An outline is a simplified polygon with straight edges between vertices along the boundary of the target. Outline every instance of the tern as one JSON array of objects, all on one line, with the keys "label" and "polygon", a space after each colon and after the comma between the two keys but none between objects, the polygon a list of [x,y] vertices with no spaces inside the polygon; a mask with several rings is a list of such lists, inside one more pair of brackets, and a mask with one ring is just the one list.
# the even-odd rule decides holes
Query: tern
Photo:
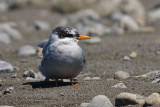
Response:
[{"label": "tern", "polygon": [[57,27],[50,32],[49,40],[42,42],[37,45],[42,48],[43,48],[42,54],[43,52],[43,57],[41,63],[38,68],[41,73],[47,78],[45,79],[55,79],[56,83],[56,86],[58,86],[58,79],[70,79],[72,87],[73,86],[77,86],[80,84],[73,84],[72,79],[76,77],[82,70],[84,67],[86,62],[84,54],[82,49],[79,44],[79,40],[87,39],[91,39],[90,38],[89,36],[81,35],[78,32],[75,28],[69,27],[68,27],[61,26]]}]

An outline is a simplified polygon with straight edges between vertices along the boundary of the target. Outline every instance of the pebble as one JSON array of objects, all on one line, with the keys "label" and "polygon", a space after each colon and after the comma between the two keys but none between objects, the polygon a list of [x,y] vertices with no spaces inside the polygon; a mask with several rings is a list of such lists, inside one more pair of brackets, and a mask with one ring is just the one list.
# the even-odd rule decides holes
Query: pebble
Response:
[{"label": "pebble", "polygon": [[5,89],[4,94],[5,94],[13,92],[14,88],[13,86],[11,87],[9,87]]},{"label": "pebble", "polygon": [[80,107],[87,107],[89,103],[81,103]]},{"label": "pebble", "polygon": [[85,77],[86,78],[82,79],[86,81],[91,80],[91,77]]},{"label": "pebble", "polygon": [[23,77],[26,77],[37,78],[37,74],[32,70],[27,70],[29,71],[25,71],[23,75]]},{"label": "pebble", "polygon": [[131,17],[127,15],[124,15],[120,22],[121,27],[125,30],[126,28],[129,32],[130,31],[136,32],[140,30],[140,28],[137,22]]},{"label": "pebble", "polygon": [[83,80],[87,81],[90,80],[100,80],[102,78],[98,77],[91,77],[93,78],[89,77],[85,77]]},{"label": "pebble", "polygon": [[13,72],[13,67],[10,63],[0,60],[0,73],[9,73]]},{"label": "pebble", "polygon": [[11,43],[11,40],[8,34],[4,32],[0,32],[0,42],[5,43],[3,44],[7,44]]},{"label": "pebble", "polygon": [[145,97],[141,96],[142,95],[135,94],[124,92],[125,93],[121,93],[117,95],[115,102],[115,106],[119,106],[134,105],[139,104],[140,105],[144,105],[145,103]]},{"label": "pebble", "polygon": [[[151,80],[152,82],[154,80],[153,75],[158,73],[159,71],[160,73],[160,70],[156,71],[151,71],[147,73],[137,76],[134,77],[139,78],[148,78],[148,76]],[[156,79],[156,78],[155,77],[155,79]]]},{"label": "pebble", "polygon": [[20,32],[9,25],[6,25],[5,30],[9,35],[11,38],[11,39],[16,40],[21,40],[22,38],[22,36]]},{"label": "pebble", "polygon": [[11,23],[0,23],[0,32],[4,32],[8,34],[10,38],[14,40],[18,40],[22,39],[22,36],[20,32],[16,29],[14,27]]},{"label": "pebble", "polygon": [[150,75],[150,79],[152,83],[155,83],[160,82],[160,71],[156,71],[158,72],[153,73],[151,77]]},{"label": "pebble", "polygon": [[17,76],[16,72],[15,74],[12,75],[11,78],[16,78]]},{"label": "pebble", "polygon": [[156,55],[160,55],[160,51],[156,51],[155,53]]},{"label": "pebble", "polygon": [[124,56],[123,59],[123,61],[131,61],[130,57],[128,56]]},{"label": "pebble", "polygon": [[129,73],[128,73],[124,71],[118,71],[114,73],[114,79],[120,79],[120,80],[129,78],[130,77]]},{"label": "pebble", "polygon": [[35,48],[29,45],[24,45],[26,46],[22,46],[19,50],[18,55],[23,56],[35,55],[36,53],[36,52]]},{"label": "pebble", "polygon": [[148,22],[149,24],[156,23],[157,20],[160,20],[160,8],[156,9],[154,9],[149,11],[148,16]]},{"label": "pebble", "polygon": [[135,19],[139,19],[143,17],[145,17],[146,13],[145,7],[144,6],[141,2],[140,0],[120,0],[119,7],[120,9],[118,10],[122,10],[120,11],[126,14],[127,14]]},{"label": "pebble", "polygon": [[26,77],[26,81],[36,81],[37,79],[30,77]]},{"label": "pebble", "polygon": [[0,107],[14,107],[14,106],[2,105],[4,106],[1,105]]},{"label": "pebble", "polygon": [[90,79],[95,80],[101,80],[101,78],[99,77],[93,77]]},{"label": "pebble", "polygon": [[101,38],[99,37],[93,37],[90,39],[82,41],[85,42],[87,44],[94,44],[101,43]]},{"label": "pebble", "polygon": [[104,95],[98,95],[94,97],[93,97],[91,101],[90,102],[87,107],[113,107],[113,105],[109,99]]},{"label": "pebble", "polygon": [[117,83],[116,85],[112,86],[112,88],[127,88],[124,83]]},{"label": "pebble", "polygon": [[146,105],[160,105],[160,97],[159,93],[152,93],[152,94],[148,96],[145,100],[146,101]]},{"label": "pebble", "polygon": [[65,92],[61,92],[60,95],[63,96],[67,95],[67,93]]},{"label": "pebble", "polygon": [[129,57],[134,58],[138,57],[137,56],[137,53],[133,51],[133,52],[130,53]]},{"label": "pebble", "polygon": [[2,13],[7,12],[9,7],[8,7],[7,3],[3,2],[5,1],[0,1],[0,12]]},{"label": "pebble", "polygon": [[36,21],[35,22],[35,28],[38,30],[46,31],[50,29],[50,26],[48,22],[38,20]]}]

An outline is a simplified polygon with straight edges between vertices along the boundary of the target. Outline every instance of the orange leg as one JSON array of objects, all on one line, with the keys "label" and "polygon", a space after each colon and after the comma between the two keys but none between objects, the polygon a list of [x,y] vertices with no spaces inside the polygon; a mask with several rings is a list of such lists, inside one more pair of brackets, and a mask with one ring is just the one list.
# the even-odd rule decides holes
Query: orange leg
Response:
[{"label": "orange leg", "polygon": [[81,84],[73,84],[72,79],[73,78],[70,78],[71,84],[73,86],[77,86]]},{"label": "orange leg", "polygon": [[56,80],[56,87],[58,87],[58,79],[54,79]]}]

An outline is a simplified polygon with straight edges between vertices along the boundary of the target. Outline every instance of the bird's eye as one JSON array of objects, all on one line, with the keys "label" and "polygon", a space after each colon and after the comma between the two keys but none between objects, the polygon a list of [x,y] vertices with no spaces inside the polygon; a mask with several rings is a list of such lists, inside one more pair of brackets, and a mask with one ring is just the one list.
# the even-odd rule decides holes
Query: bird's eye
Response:
[{"label": "bird's eye", "polygon": [[67,34],[67,37],[75,37],[71,34]]}]

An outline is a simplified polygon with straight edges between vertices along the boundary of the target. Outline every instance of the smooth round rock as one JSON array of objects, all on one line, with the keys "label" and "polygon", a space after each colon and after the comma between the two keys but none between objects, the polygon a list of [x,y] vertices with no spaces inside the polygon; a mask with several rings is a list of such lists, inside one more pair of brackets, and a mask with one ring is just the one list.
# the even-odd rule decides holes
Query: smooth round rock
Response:
[{"label": "smooth round rock", "polygon": [[124,56],[123,59],[123,61],[130,61],[131,60],[129,56]]},{"label": "smooth round rock", "polygon": [[115,101],[115,105],[118,106],[135,105],[138,104],[140,105],[144,105],[145,103],[145,97],[141,96],[142,95],[135,94],[124,92],[125,93],[118,94]]},{"label": "smooth round rock", "polygon": [[127,15],[123,15],[125,16],[122,18],[120,23],[122,28],[124,29],[128,29],[126,30],[131,31],[136,32],[140,30],[140,28],[137,22],[131,17]]},{"label": "smooth round rock", "polygon": [[159,93],[152,93],[152,94],[148,96],[145,100],[146,100],[146,105],[160,105],[160,97]]},{"label": "smooth round rock", "polygon": [[0,73],[9,73],[13,72],[13,67],[10,63],[0,60]]},{"label": "smooth round rock", "polygon": [[26,46],[22,46],[19,50],[18,55],[23,56],[35,55],[36,53],[36,52],[35,48],[29,45],[24,45]]},{"label": "smooth round rock", "polygon": [[132,54],[131,52],[129,56],[132,58],[136,58],[137,57],[137,53],[133,51]]},{"label": "smooth round rock", "polygon": [[89,103],[87,107],[113,107],[113,106],[110,100],[104,95],[99,95],[97,96],[96,96],[93,98],[92,99],[90,103]]},{"label": "smooth round rock", "polygon": [[130,77],[129,73],[128,73],[124,71],[118,71],[114,73],[114,79],[121,79],[119,80],[123,79],[126,79]]},{"label": "smooth round rock", "polygon": [[0,42],[5,43],[3,44],[7,44],[11,43],[11,40],[8,34],[4,32],[0,32]]},{"label": "smooth round rock", "polygon": [[49,30],[50,26],[48,22],[42,21],[38,21],[40,20],[36,21],[35,22],[35,28],[38,30],[43,30],[44,31]]}]

